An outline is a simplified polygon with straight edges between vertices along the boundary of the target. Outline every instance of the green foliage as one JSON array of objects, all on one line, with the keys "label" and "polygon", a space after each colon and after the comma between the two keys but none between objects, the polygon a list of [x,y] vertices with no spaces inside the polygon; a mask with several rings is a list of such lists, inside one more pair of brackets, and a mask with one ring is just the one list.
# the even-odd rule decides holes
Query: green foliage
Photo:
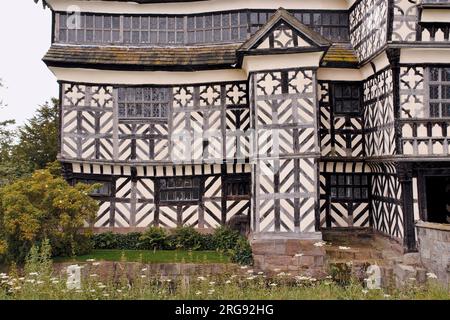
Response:
[{"label": "green foliage", "polygon": [[52,259],[51,261],[52,253],[52,249],[50,243],[48,239],[44,239],[41,245],[33,245],[30,250],[26,258],[24,270],[27,275],[31,273],[36,273],[42,276],[45,275],[50,277],[52,270]]},{"label": "green foliage", "polygon": [[252,265],[253,263],[252,249],[250,244],[247,239],[243,237],[239,237],[239,238],[234,248],[230,250],[231,261],[242,265]]},{"label": "green foliage", "polygon": [[24,126],[16,128],[14,120],[0,122],[0,186],[8,184],[22,177],[29,176],[36,170],[45,168],[47,164],[56,161],[58,149],[58,100],[53,99],[51,104],[47,103],[39,107],[35,114]]},{"label": "green foliage", "polygon": [[98,203],[88,195],[94,187],[81,184],[72,187],[61,177],[54,176],[49,170],[38,170],[32,176],[20,179],[15,182],[0,189],[0,237],[6,244],[6,257],[11,261],[23,262],[33,245],[42,243],[44,239],[49,239],[53,255],[73,255],[80,254],[89,249],[89,234],[81,234],[80,231],[84,225],[85,221],[93,221],[98,210]]},{"label": "green foliage", "polygon": [[252,263],[252,252],[251,247],[246,238],[241,236],[236,232],[226,227],[221,227],[215,230],[214,234],[202,234],[192,227],[181,227],[173,230],[169,233],[165,229],[156,227],[150,227],[146,232],[142,233],[117,234],[110,232],[92,235],[93,248],[101,250],[166,250],[219,251],[231,256],[232,261],[239,264],[248,265]]},{"label": "green foliage", "polygon": [[213,235],[212,240],[214,243],[215,248],[222,251],[226,251],[234,248],[236,245],[240,237],[239,233],[227,227],[221,226],[215,230]]},{"label": "green foliage", "polygon": [[130,233],[124,234],[118,237],[117,238],[117,249],[126,250],[127,248],[131,248],[138,249],[140,241],[141,233],[136,232],[132,232]]},{"label": "green foliage", "polygon": [[169,246],[174,249],[195,250],[201,250],[203,244],[202,235],[198,232],[192,227],[177,227],[169,237]]},{"label": "green foliage", "polygon": [[161,250],[167,248],[168,244],[168,237],[167,233],[164,228],[154,227],[150,227],[147,231],[142,234],[139,239],[140,240],[139,247],[140,249],[149,250],[156,250],[154,249]]},{"label": "green foliage", "polygon": [[26,169],[26,171],[30,173],[36,170],[45,168],[47,164],[56,160],[58,151],[58,100],[52,99],[51,104],[47,103],[39,107],[34,116],[24,125],[18,129],[18,134],[19,142],[14,149],[14,156],[16,160],[21,162]]}]

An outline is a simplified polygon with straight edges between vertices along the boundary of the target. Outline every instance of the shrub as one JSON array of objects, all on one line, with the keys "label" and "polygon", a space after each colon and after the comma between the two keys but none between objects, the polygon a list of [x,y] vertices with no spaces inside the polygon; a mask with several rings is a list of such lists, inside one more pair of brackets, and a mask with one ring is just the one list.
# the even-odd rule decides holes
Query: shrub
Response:
[{"label": "shrub", "polygon": [[253,265],[252,249],[250,244],[247,239],[243,237],[239,237],[239,238],[234,248],[230,250],[229,251],[231,259],[232,262],[237,263],[243,265]]},{"label": "shrub", "polygon": [[147,231],[142,234],[139,239],[140,241],[139,248],[145,250],[153,250],[157,249],[162,250],[168,247],[168,235],[163,228],[155,227],[150,227]]},{"label": "shrub", "polygon": [[233,230],[228,227],[225,227],[221,226],[215,230],[213,235],[212,238],[213,243],[216,250],[225,251],[229,250],[234,248],[238,242],[240,236],[238,232]]},{"label": "shrub", "polygon": [[180,227],[175,229],[169,237],[169,247],[172,249],[196,250],[201,250],[203,246],[201,245],[203,244],[202,235],[198,232],[192,227]]},{"label": "shrub", "polygon": [[139,245],[140,241],[141,233],[135,232],[130,232],[132,233],[122,234],[117,234],[116,237],[117,245],[117,249],[126,250],[135,250],[139,249]]},{"label": "shrub", "polygon": [[23,262],[30,251],[32,246],[41,244],[47,238],[53,250],[52,255],[75,255],[84,253],[82,248],[89,246],[84,242],[90,241],[88,235],[80,233],[86,221],[92,221],[95,217],[98,210],[98,203],[88,195],[97,186],[88,186],[81,183],[72,188],[62,177],[52,175],[49,170],[38,170],[30,177],[24,178],[4,187],[0,191],[0,235],[6,245],[6,257],[12,261]]},{"label": "shrub", "polygon": [[102,233],[93,235],[92,240],[92,244],[94,249],[118,249],[117,234],[115,234],[111,232],[104,232],[106,233]]}]

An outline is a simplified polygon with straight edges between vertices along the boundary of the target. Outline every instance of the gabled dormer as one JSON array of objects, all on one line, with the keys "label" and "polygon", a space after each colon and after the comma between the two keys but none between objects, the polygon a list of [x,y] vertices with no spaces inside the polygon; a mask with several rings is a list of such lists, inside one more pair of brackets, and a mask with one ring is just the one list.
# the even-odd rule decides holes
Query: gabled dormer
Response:
[{"label": "gabled dormer", "polygon": [[327,51],[332,44],[321,35],[302,23],[285,9],[281,8],[271,17],[271,19],[239,48],[238,52],[242,54],[264,54],[289,51],[292,52],[314,52]]}]

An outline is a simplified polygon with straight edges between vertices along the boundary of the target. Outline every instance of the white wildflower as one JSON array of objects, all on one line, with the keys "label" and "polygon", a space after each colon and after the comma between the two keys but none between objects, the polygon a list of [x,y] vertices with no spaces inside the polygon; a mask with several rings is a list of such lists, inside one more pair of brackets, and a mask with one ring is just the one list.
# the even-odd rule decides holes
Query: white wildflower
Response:
[{"label": "white wildflower", "polygon": [[326,279],[332,279],[332,277],[333,276],[329,275],[324,278]]},{"label": "white wildflower", "polygon": [[208,291],[208,295],[212,295],[212,294],[216,292],[214,291],[216,290],[212,289]]},{"label": "white wildflower", "polygon": [[32,284],[36,282],[36,280],[32,279],[28,279],[24,282],[32,283]]},{"label": "white wildflower", "polygon": [[106,293],[104,294],[102,295],[106,297],[107,297],[111,296],[110,295]]},{"label": "white wildflower", "polygon": [[141,278],[146,278],[148,276],[145,275],[141,275]]},{"label": "white wildflower", "polygon": [[351,250],[351,248],[350,247],[340,246],[339,245],[339,250]]},{"label": "white wildflower", "polygon": [[264,275],[264,272],[258,272],[258,275]]},{"label": "white wildflower", "polygon": [[91,289],[90,291],[91,293],[95,293],[97,291],[95,289]]},{"label": "white wildflower", "polygon": [[197,278],[199,281],[204,281],[208,279],[204,278],[206,277],[200,276]]},{"label": "white wildflower", "polygon": [[149,269],[148,268],[144,268],[140,271],[145,272]]},{"label": "white wildflower", "polygon": [[272,287],[276,287],[278,285],[275,283],[270,283],[271,288]]},{"label": "white wildflower", "polygon": [[322,247],[327,243],[323,242],[317,242],[313,244],[315,245],[313,246],[318,247]]},{"label": "white wildflower", "polygon": [[427,278],[432,279],[436,279],[438,278],[436,274],[434,273],[429,272],[429,273],[426,274]]},{"label": "white wildflower", "polygon": [[224,283],[227,284],[231,284],[233,282],[230,280],[228,280]]},{"label": "white wildflower", "polygon": [[384,294],[385,299],[386,298],[390,298],[392,296],[388,294]]},{"label": "white wildflower", "polygon": [[40,275],[36,272],[32,272],[28,274],[31,276],[36,276]]},{"label": "white wildflower", "polygon": [[246,270],[244,269],[248,269],[248,266],[241,266],[241,269]]},{"label": "white wildflower", "polygon": [[362,290],[363,295],[364,294],[367,294],[368,292],[368,290]]},{"label": "white wildflower", "polygon": [[43,284],[45,282],[41,281],[37,281],[36,283],[39,285]]},{"label": "white wildflower", "polygon": [[249,276],[251,277],[247,277],[247,280],[253,280],[257,277],[253,276]]},{"label": "white wildflower", "polygon": [[215,282],[209,282],[210,287],[211,286],[213,286],[217,283]]},{"label": "white wildflower", "polygon": [[196,292],[196,294],[197,296],[203,294],[201,293],[203,292],[200,291]]}]

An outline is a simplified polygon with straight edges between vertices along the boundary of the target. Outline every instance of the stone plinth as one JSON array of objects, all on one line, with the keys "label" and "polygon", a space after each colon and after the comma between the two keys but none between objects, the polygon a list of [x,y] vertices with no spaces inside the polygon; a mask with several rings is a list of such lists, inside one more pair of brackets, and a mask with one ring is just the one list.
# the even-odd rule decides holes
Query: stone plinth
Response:
[{"label": "stone plinth", "polygon": [[255,269],[267,272],[287,272],[295,274],[307,275],[317,277],[324,275],[325,265],[325,248],[316,244],[323,242],[320,235],[314,234],[309,237],[304,236],[294,237],[270,235],[271,236],[256,235],[252,241],[254,264]]},{"label": "stone plinth", "polygon": [[450,225],[422,222],[418,222],[416,226],[418,238],[420,258],[423,265],[430,271],[436,274],[440,282],[444,284],[450,285]]}]

